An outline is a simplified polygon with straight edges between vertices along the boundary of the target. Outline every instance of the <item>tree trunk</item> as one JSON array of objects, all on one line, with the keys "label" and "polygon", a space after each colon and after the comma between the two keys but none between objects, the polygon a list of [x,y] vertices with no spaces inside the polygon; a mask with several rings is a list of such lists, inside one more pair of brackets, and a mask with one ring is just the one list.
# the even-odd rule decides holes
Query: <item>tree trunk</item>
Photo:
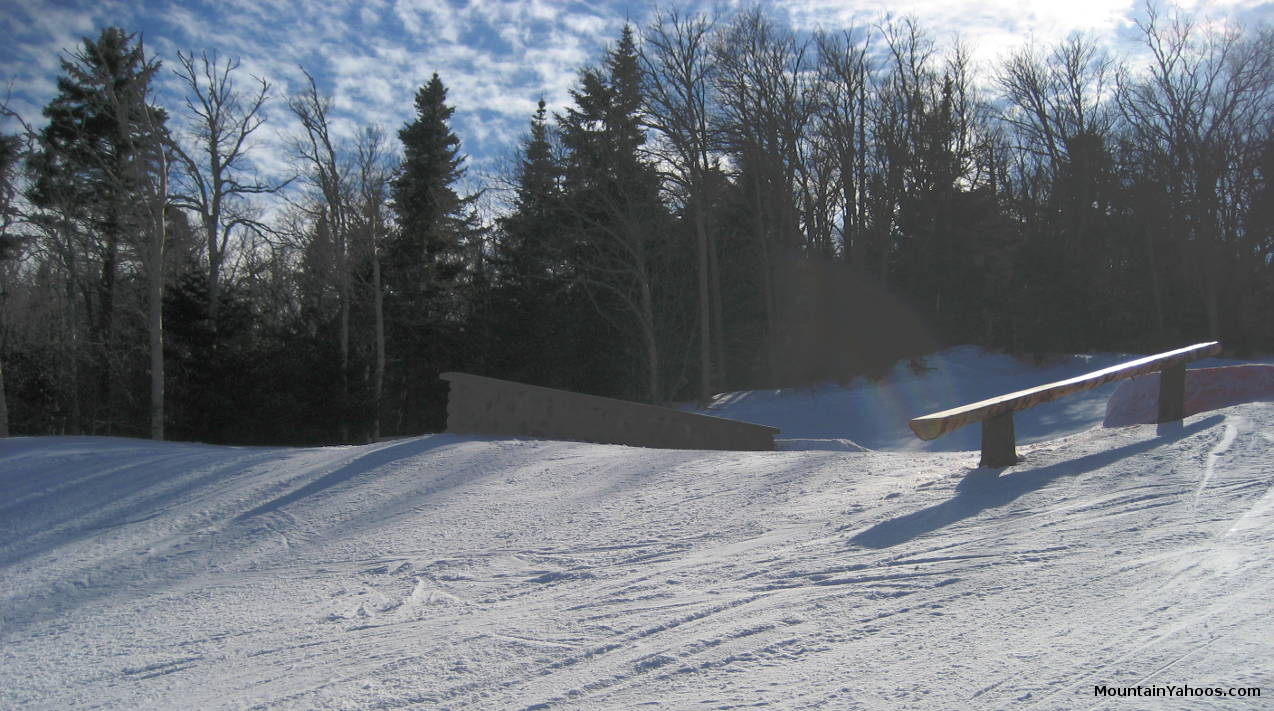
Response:
[{"label": "tree trunk", "polygon": [[163,308],[164,262],[166,243],[166,219],[165,210],[168,198],[168,161],[165,146],[159,145],[158,150],[159,169],[157,194],[153,196],[150,213],[150,232],[148,244],[148,320],[151,381],[150,386],[150,437],[155,440],[165,440],[165,374],[163,346]]},{"label": "tree trunk", "polygon": [[111,434],[114,430],[114,417],[115,385],[114,370],[110,351],[113,345],[115,286],[119,237],[112,228],[107,237],[106,253],[103,260],[101,281],[99,287],[99,304],[96,322],[96,333],[92,334],[97,353],[99,369],[97,376],[97,398],[92,407],[93,411],[90,433],[96,435],[102,422],[102,412],[105,411],[105,434]]},{"label": "tree trunk", "polygon": [[1165,324],[1162,300],[1162,290],[1160,285],[1158,269],[1156,258],[1155,242],[1149,224],[1145,228],[1147,250],[1146,248],[1147,263],[1149,271],[1153,313],[1155,326],[1156,342],[1162,347],[1165,336]]},{"label": "tree trunk", "polygon": [[1206,259],[1201,268],[1206,272],[1203,276],[1204,304],[1206,317],[1210,340],[1220,340],[1220,299],[1218,293],[1218,283]]},{"label": "tree trunk", "polygon": [[858,255],[854,263],[863,273],[867,273],[867,253],[866,248],[867,226],[866,222],[867,204],[867,172],[866,163],[868,147],[866,136],[867,109],[866,96],[866,68],[864,64],[860,67],[859,84],[859,99],[857,113],[857,137],[855,179],[856,186],[855,223],[856,227],[855,244]]},{"label": "tree trunk", "polygon": [[220,289],[220,270],[224,255],[218,247],[218,230],[217,226],[220,222],[220,207],[213,207],[212,214],[204,221],[208,251],[208,273],[207,290],[209,327],[214,335],[213,344],[215,349],[219,339],[215,337],[218,329]]},{"label": "tree trunk", "polygon": [[653,404],[658,404],[661,399],[659,370],[660,366],[654,316],[653,299],[650,283],[643,264],[640,267],[641,314],[640,318],[645,346],[648,372],[647,377],[647,401]]},{"label": "tree trunk", "polygon": [[[336,238],[339,275],[340,321],[339,333],[341,396],[339,429],[342,443],[350,443],[350,417],[349,360],[350,338],[350,279],[344,234],[337,234]],[[336,225],[336,230],[342,229]]]},{"label": "tree trunk", "polygon": [[375,341],[375,366],[373,374],[373,396],[372,441],[378,441],[381,435],[381,404],[386,360],[385,353],[385,341],[383,296],[380,261],[377,247],[373,241],[372,247],[373,295]]},{"label": "tree trunk", "polygon": [[754,197],[754,220],[756,237],[759,245],[761,258],[761,276],[766,327],[766,333],[767,379],[772,381],[775,376],[777,365],[775,342],[777,335],[772,269],[769,247],[763,216],[764,212],[760,176],[755,174],[753,178]]},{"label": "tree trunk", "polygon": [[711,352],[711,326],[709,298],[708,249],[706,227],[703,213],[702,182],[699,178],[695,190],[694,209],[697,249],[700,334],[700,363],[699,408],[706,408],[711,394],[712,361]]},{"label": "tree trunk", "polygon": [[[67,347],[65,352],[69,352],[67,359],[69,372],[67,378],[70,384],[69,420],[72,424],[70,431],[76,435],[84,432],[82,414],[79,375],[80,360],[79,353],[81,346],[79,326],[79,312],[77,308],[76,287],[81,282],[77,265],[71,256],[67,255],[65,264],[68,274],[65,289],[65,309],[64,316],[67,335],[65,340]],[[59,222],[59,233],[65,243],[67,231],[66,220],[64,216]]]},{"label": "tree trunk", "polygon": [[717,241],[710,231],[708,248],[713,327],[714,353],[716,369],[719,382],[728,382],[728,376],[726,371],[724,325],[720,267]]},{"label": "tree trunk", "polygon": [[148,290],[148,317],[150,368],[150,437],[155,440],[165,440],[164,424],[165,416],[165,391],[164,384],[165,374],[163,352],[163,320],[162,315],[163,297],[163,266],[165,231],[162,210],[157,220],[156,234],[152,234],[149,259],[150,263]]},{"label": "tree trunk", "polygon": [[3,360],[0,358],[0,437],[9,437],[9,422],[6,397],[5,398],[3,368]]},{"label": "tree trunk", "polygon": [[349,412],[349,301],[350,296],[349,249],[344,223],[333,208],[333,220],[331,220],[331,240],[336,251],[336,281],[336,292],[340,301],[340,329],[338,334],[340,353],[340,404],[338,412],[341,443],[350,443]]}]

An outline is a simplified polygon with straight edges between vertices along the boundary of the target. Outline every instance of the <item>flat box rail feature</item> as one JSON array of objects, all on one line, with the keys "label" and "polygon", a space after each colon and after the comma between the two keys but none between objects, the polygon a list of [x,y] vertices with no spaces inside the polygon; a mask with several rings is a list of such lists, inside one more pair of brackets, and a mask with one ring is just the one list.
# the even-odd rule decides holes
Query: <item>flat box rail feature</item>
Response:
[{"label": "flat box rail feature", "polygon": [[982,421],[982,466],[1005,466],[1017,462],[1011,413],[1116,381],[1156,372],[1161,373],[1158,422],[1162,423],[1182,420],[1183,414],[1185,365],[1192,361],[1218,354],[1222,344],[1213,341],[1141,358],[1079,376],[1003,395],[912,419],[908,425],[921,440],[930,440],[969,424]]},{"label": "flat box rail feature", "polygon": [[447,372],[440,375],[449,385],[447,432],[535,437],[658,448],[762,451],[775,450],[774,436],[781,431],[777,428],[650,405],[457,372]]}]

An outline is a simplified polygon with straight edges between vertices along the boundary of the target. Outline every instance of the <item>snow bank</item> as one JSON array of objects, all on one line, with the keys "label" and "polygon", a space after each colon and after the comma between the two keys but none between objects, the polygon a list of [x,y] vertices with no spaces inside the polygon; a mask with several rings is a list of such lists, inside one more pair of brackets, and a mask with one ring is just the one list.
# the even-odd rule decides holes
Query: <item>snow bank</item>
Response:
[{"label": "snow bank", "polygon": [[[1274,400],[1274,365],[1250,364],[1210,368],[1191,369],[1186,371],[1184,409],[1187,416],[1239,404],[1264,400]],[[1108,400],[1103,426],[1108,427],[1155,423],[1158,416],[1159,375],[1155,374],[1123,381]]]}]

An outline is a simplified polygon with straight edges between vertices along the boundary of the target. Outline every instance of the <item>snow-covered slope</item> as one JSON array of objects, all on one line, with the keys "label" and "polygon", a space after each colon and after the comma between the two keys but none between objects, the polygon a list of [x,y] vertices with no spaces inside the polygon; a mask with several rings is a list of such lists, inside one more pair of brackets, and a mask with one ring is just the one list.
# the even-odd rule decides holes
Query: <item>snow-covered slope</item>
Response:
[{"label": "snow-covered slope", "polygon": [[[653,450],[576,443],[430,436],[366,446],[305,449],[236,448],[93,438],[16,438],[0,444],[0,708],[449,709],[1260,709],[1274,696],[1274,640],[1267,621],[1274,610],[1274,402],[1255,402],[1195,415],[1178,431],[1159,434],[1154,426],[1092,427],[1019,447],[1025,461],[1002,471],[975,469],[976,453],[805,450],[760,453]],[[1264,698],[1094,698],[1098,686],[1263,687]],[[806,431],[810,438],[858,440],[892,409],[854,410],[860,430]],[[1007,364],[1004,380],[1053,380],[1055,374]]]}]

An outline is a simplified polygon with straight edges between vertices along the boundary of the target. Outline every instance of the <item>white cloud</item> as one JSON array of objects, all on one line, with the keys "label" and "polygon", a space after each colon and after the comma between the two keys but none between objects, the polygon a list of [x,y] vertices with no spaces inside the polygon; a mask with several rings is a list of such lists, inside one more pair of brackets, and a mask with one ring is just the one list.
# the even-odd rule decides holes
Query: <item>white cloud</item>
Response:
[{"label": "white cloud", "polygon": [[597,15],[579,13],[567,15],[563,20],[563,25],[572,32],[578,35],[595,37],[608,34],[610,29],[618,24],[614,18],[608,20]]},{"label": "white cloud", "polygon": [[[171,69],[175,50],[215,50],[241,59],[240,77],[246,88],[251,74],[270,80],[275,99],[266,107],[258,163],[275,172],[287,163],[283,145],[296,124],[286,108],[287,94],[304,88],[300,64],[315,74],[322,90],[333,94],[339,134],[352,137],[360,125],[379,124],[392,131],[412,117],[414,93],[436,70],[450,90],[449,100],[457,109],[452,126],[477,164],[490,164],[516,144],[541,94],[554,112],[565,108],[580,68],[599,61],[603,46],[613,43],[626,19],[640,26],[651,18],[658,4],[652,0],[617,2],[573,0],[418,0],[224,0],[221,4],[193,5],[176,0],[135,0],[75,10],[47,0],[42,5],[16,6],[0,24],[15,40],[0,68],[0,89],[12,85],[15,105],[37,120],[40,107],[52,97],[60,50],[77,46],[80,36],[94,36],[107,20],[132,29],[145,28],[150,51],[164,53]],[[958,31],[981,62],[988,62],[1029,39],[1046,46],[1079,29],[1112,41],[1141,9],[1140,0],[862,0],[769,0],[765,5],[800,30],[871,25],[885,14],[914,14],[941,47]],[[1181,6],[1207,14],[1270,15],[1273,4],[1256,0],[1180,0]],[[714,0],[688,0],[677,3],[681,12],[709,11],[721,5]],[[742,7],[746,0],[734,0],[723,7]]]},{"label": "white cloud", "polygon": [[835,29],[875,25],[887,14],[894,17],[915,16],[925,30],[943,46],[948,46],[954,35],[959,34],[977,61],[992,61],[1011,48],[1019,46],[1029,38],[1044,44],[1051,44],[1076,31],[1086,31],[1112,40],[1117,30],[1128,25],[1136,8],[1136,0],[932,0],[906,0],[899,2],[884,0],[867,0],[853,4],[851,8],[833,0],[800,0],[784,5],[793,28],[798,30]]},{"label": "white cloud", "polygon": [[420,41],[439,40],[452,43],[459,41],[464,11],[452,8],[446,0],[397,0],[396,13],[406,29]]},{"label": "white cloud", "polygon": [[1274,16],[1274,5],[1267,0],[1176,0],[1173,4],[1184,10],[1191,11],[1202,11],[1208,13],[1222,13],[1226,14],[1236,11],[1249,11],[1263,7],[1267,16]]}]

